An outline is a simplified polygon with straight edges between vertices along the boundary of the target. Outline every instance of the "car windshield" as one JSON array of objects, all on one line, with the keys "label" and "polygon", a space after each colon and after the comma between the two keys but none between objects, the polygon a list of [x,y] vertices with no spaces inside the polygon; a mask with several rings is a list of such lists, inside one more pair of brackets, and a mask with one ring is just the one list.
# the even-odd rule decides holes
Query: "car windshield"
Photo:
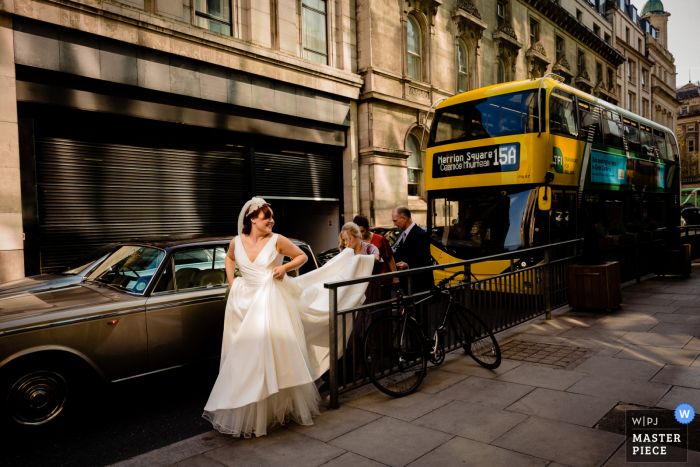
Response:
[{"label": "car windshield", "polygon": [[447,196],[434,198],[431,204],[432,230],[431,234],[433,238],[458,254],[460,258],[469,259],[489,254],[493,254],[515,250],[524,246],[527,242],[524,237],[526,229],[521,228],[528,219],[527,213],[531,211],[527,209],[534,199],[531,195],[531,188],[510,193],[503,191],[482,192],[478,194],[472,190],[460,190]]},{"label": "car windshield", "polygon": [[69,275],[76,275],[86,271],[86,269],[94,265],[96,261],[103,259],[115,248],[115,244],[111,244],[99,248],[93,251],[73,262],[60,272],[60,274]]},{"label": "car windshield", "polygon": [[123,290],[140,294],[144,292],[165,256],[164,251],[149,247],[128,245],[120,247],[109,256],[104,262],[88,275],[87,280],[114,286]]}]

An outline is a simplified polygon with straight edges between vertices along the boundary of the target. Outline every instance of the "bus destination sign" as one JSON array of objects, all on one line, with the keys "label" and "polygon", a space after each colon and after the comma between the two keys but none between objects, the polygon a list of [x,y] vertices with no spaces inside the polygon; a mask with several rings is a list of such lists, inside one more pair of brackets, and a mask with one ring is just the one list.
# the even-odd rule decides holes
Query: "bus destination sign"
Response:
[{"label": "bus destination sign", "polygon": [[520,156],[519,143],[503,144],[436,153],[433,157],[433,163],[432,172],[433,178],[440,178],[457,176],[515,171],[519,169]]}]

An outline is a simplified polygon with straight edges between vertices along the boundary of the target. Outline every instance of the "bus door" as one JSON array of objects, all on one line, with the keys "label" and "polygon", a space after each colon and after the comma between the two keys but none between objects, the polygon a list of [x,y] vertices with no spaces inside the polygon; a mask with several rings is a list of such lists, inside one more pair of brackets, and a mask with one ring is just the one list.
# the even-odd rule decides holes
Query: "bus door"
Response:
[{"label": "bus door", "polygon": [[550,94],[549,103],[549,124],[550,142],[549,146],[555,175],[553,184],[570,183],[574,171],[572,160],[579,158],[579,124],[576,106],[576,98],[573,94],[555,87]]}]

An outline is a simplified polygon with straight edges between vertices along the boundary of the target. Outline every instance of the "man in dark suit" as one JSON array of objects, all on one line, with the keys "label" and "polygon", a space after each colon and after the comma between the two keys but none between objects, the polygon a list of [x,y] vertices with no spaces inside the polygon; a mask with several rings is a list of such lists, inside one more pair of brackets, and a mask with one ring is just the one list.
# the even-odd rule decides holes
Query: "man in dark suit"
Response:
[{"label": "man in dark suit", "polygon": [[[410,210],[404,206],[398,206],[392,212],[392,219],[394,224],[402,233],[394,245],[396,266],[398,270],[414,269],[433,265],[432,258],[430,251],[430,241],[424,230],[412,221]],[[434,286],[433,273],[428,272],[412,275],[412,293],[429,290]],[[408,278],[401,278],[401,284],[404,292],[408,294]]]}]

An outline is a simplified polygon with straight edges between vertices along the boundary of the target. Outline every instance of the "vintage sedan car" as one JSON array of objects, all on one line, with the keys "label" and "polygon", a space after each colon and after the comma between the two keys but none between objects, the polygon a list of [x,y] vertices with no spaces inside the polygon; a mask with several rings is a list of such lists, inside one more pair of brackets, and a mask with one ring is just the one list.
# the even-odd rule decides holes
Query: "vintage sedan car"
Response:
[{"label": "vintage sedan car", "polygon": [[95,250],[75,261],[57,272],[35,275],[16,280],[3,283],[0,284],[0,297],[5,297],[15,294],[32,293],[69,286],[79,283],[102,261],[112,252],[117,245],[116,243],[111,243]]},{"label": "vintage sedan car", "polygon": [[[0,298],[0,396],[4,419],[24,425],[40,425],[65,415],[68,398],[78,398],[93,375],[109,382],[115,382],[220,356],[227,282],[224,261],[231,237],[119,243],[107,259],[89,273],[83,282],[55,290]],[[319,266],[308,244],[293,240],[310,258],[301,269],[302,273]]]}]

